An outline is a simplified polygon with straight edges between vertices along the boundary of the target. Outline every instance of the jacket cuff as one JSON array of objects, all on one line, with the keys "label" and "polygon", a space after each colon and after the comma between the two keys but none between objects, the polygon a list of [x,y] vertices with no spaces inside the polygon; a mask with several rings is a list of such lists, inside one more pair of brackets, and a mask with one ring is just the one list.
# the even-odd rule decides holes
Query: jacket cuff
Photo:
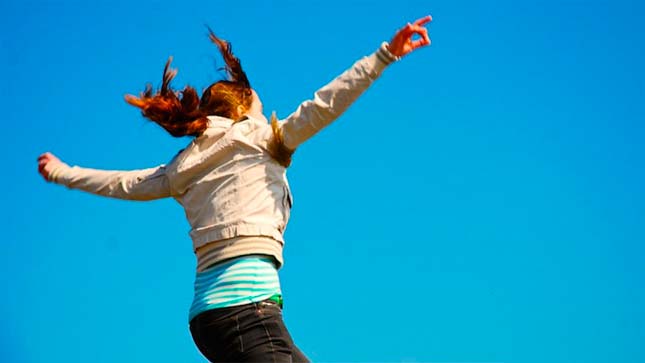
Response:
[{"label": "jacket cuff", "polygon": [[378,75],[389,65],[394,62],[398,61],[401,58],[392,54],[387,48],[389,44],[387,42],[383,42],[379,48],[370,56],[374,69]]},{"label": "jacket cuff", "polygon": [[64,174],[66,168],[69,169],[71,167],[62,165],[55,168],[50,172],[49,177],[49,181],[60,184],[62,184],[61,175],[62,174]]},{"label": "jacket cuff", "polygon": [[389,43],[387,42],[383,42],[379,48],[376,53],[377,57],[380,61],[386,65],[388,65],[396,61],[400,60],[400,57],[396,56],[389,51],[388,49]]}]

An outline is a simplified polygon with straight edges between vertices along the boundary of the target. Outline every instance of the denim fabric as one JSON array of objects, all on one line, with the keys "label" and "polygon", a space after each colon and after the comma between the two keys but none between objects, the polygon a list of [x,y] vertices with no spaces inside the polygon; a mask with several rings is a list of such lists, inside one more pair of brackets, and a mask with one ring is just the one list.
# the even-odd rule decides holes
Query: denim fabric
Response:
[{"label": "denim fabric", "polygon": [[296,347],[284,324],[281,307],[273,301],[266,300],[260,302],[231,307],[210,310],[197,315],[190,323],[190,328],[193,339],[201,353],[211,362],[309,362],[305,355]]}]

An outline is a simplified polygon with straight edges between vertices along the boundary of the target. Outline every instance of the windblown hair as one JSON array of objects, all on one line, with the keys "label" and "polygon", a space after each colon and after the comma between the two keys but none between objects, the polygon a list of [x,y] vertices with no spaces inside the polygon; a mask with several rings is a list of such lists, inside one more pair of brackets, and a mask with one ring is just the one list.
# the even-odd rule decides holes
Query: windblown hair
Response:
[{"label": "windblown hair", "polygon": [[214,83],[205,90],[202,96],[199,108],[208,114],[216,115],[231,118],[237,113],[237,107],[241,105],[246,109],[250,108],[252,101],[252,91],[250,83],[246,74],[243,70],[240,61],[233,53],[231,44],[223,39],[218,38],[209,27],[209,38],[218,48],[225,62],[225,66],[223,69],[227,72],[228,79]]},{"label": "windblown hair", "polygon": [[177,137],[188,136],[196,136],[202,133],[207,127],[207,115],[203,110],[199,109],[200,99],[195,89],[187,85],[181,93],[176,92],[170,88],[170,81],[177,75],[177,70],[169,68],[173,58],[170,56],[164,68],[162,84],[161,89],[153,94],[152,86],[148,84],[144,92],[138,97],[130,95],[125,96],[126,102],[141,109],[143,116],[157,123],[173,136]]},{"label": "windblown hair", "polygon": [[161,89],[153,93],[152,85],[148,85],[143,93],[138,97],[126,95],[126,102],[141,109],[143,116],[157,123],[172,135],[176,137],[189,136],[197,136],[206,130],[208,122],[206,115],[214,115],[231,118],[236,116],[238,106],[249,107],[252,101],[252,93],[249,81],[241,66],[239,59],[233,55],[230,43],[217,37],[209,27],[209,38],[218,48],[226,64],[225,68],[228,80],[219,81],[209,86],[203,94],[201,100],[193,86],[187,86],[180,92],[175,91],[170,87],[170,83],[178,71],[170,68],[172,57],[168,59],[163,72]]},{"label": "windblown hair", "polygon": [[[208,115],[214,115],[229,118],[239,122],[242,118],[237,112],[240,105],[247,111],[252,105],[252,89],[246,73],[243,71],[240,60],[233,54],[231,43],[216,36],[212,30],[208,28],[209,38],[217,47],[225,62],[224,69],[228,79],[216,82],[207,87],[200,98],[193,87],[187,86],[181,91],[175,91],[170,87],[170,83],[178,71],[170,68],[172,57],[168,59],[163,71],[161,88],[155,92],[149,83],[141,96],[126,95],[125,100],[130,104],[141,109],[143,116],[158,124],[174,137],[193,136],[198,136],[208,128]],[[293,150],[288,149],[285,144],[274,113],[270,119],[274,137],[269,146],[269,151],[276,161],[287,168],[290,164]]]},{"label": "windblown hair", "polygon": [[275,112],[273,112],[270,120],[273,133],[273,138],[269,145],[269,151],[273,158],[281,164],[282,166],[287,167],[291,164],[292,156],[295,151],[289,148],[285,145],[282,130],[278,125],[278,120]]}]

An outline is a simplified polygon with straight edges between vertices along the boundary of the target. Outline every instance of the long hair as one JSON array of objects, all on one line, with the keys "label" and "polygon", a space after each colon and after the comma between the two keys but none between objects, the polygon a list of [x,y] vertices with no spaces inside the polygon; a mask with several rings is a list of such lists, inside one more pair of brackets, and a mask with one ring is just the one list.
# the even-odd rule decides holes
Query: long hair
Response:
[{"label": "long hair", "polygon": [[126,95],[125,100],[130,104],[141,109],[143,116],[158,124],[175,137],[190,136],[196,136],[202,133],[207,127],[208,121],[206,116],[214,115],[230,118],[236,117],[238,105],[248,109],[252,102],[252,92],[250,84],[238,58],[233,55],[231,43],[216,36],[212,30],[208,28],[209,38],[218,48],[224,60],[227,79],[216,82],[207,88],[200,99],[195,89],[188,85],[181,91],[176,91],[171,88],[170,83],[177,73],[176,69],[170,68],[172,57],[168,59],[163,71],[161,88],[155,92],[149,83],[141,96]]},{"label": "long hair", "polygon": [[[245,110],[249,109],[253,101],[251,85],[239,59],[233,53],[231,44],[227,41],[216,36],[212,30],[207,27],[210,41],[216,45],[225,63],[226,80],[217,81],[206,88],[200,98],[193,87],[187,86],[181,91],[175,91],[170,87],[170,83],[177,73],[176,69],[170,68],[172,57],[168,59],[163,71],[161,88],[153,93],[152,85],[148,85],[140,96],[126,95],[125,100],[130,104],[141,109],[143,116],[158,124],[173,136],[177,137],[188,136],[198,136],[208,128],[208,115],[215,115],[240,121],[241,116],[238,111],[240,106]],[[274,113],[270,121],[274,136],[269,145],[269,151],[273,158],[287,168],[290,164],[293,151],[286,147]]]},{"label": "long hair", "polygon": [[206,129],[208,120],[203,110],[199,109],[200,99],[194,87],[186,86],[183,91],[179,92],[174,91],[170,86],[170,82],[177,75],[177,70],[170,68],[172,57],[169,57],[164,68],[162,79],[162,86],[157,92],[153,93],[152,85],[148,84],[144,92],[138,97],[130,95],[125,95],[125,100],[130,104],[141,109],[143,116],[158,124],[162,127],[174,137],[191,136],[196,136],[202,133]]},{"label": "long hair", "polygon": [[252,102],[252,89],[246,73],[243,71],[240,60],[233,54],[232,45],[228,42],[216,36],[208,26],[209,38],[217,47],[224,60],[225,64],[223,68],[226,72],[228,79],[214,83],[203,92],[199,108],[206,113],[231,118],[236,115],[238,106],[242,106],[245,109],[249,109]]}]

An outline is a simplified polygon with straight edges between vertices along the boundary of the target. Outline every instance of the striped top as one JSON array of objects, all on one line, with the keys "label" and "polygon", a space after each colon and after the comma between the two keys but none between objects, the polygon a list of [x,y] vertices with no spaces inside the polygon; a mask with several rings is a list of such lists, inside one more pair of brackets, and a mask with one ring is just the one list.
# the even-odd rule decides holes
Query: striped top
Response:
[{"label": "striped top", "polygon": [[202,312],[213,309],[240,305],[265,300],[281,292],[278,274],[273,258],[269,256],[253,255],[236,258],[214,265],[201,272],[197,272],[194,286],[195,294],[189,314],[189,321]]}]

